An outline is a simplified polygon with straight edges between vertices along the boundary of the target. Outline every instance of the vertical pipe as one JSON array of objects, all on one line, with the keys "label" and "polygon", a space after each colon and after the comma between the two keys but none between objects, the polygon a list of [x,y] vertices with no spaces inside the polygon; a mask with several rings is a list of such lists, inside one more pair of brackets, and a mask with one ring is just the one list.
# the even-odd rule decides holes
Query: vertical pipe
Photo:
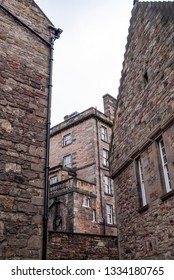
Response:
[{"label": "vertical pipe", "polygon": [[47,256],[47,245],[48,217],[48,207],[49,187],[49,158],[50,140],[50,136],[51,116],[51,109],[52,89],[52,83],[53,63],[53,59],[54,43],[55,37],[56,36],[52,35],[51,40],[50,52],[49,67],[49,75],[48,94],[48,105],[47,116],[46,135],[46,155],[45,174],[45,184],[44,203],[44,207],[43,226],[43,235],[42,254],[42,259],[45,260],[46,260]]},{"label": "vertical pipe", "polygon": [[53,60],[54,42],[57,38],[58,40],[60,36],[60,34],[64,31],[59,28],[57,30],[54,26],[50,25],[49,28],[53,30],[54,30],[54,35],[53,33],[51,37],[50,48],[49,71],[49,75],[48,94],[48,106],[47,115],[46,136],[46,151],[45,172],[45,185],[44,202],[44,206],[43,227],[43,234],[42,255],[42,259],[46,261],[47,255],[47,246],[48,226],[48,218],[49,210],[48,206],[49,194],[49,161],[50,141],[50,136],[51,116],[51,110],[52,90],[52,85],[53,65]]},{"label": "vertical pipe", "polygon": [[97,110],[95,107],[96,123],[96,127],[97,143],[97,148],[98,160],[98,164],[99,180],[99,185],[100,197],[100,201],[101,213],[103,224],[103,235],[105,235],[106,234],[105,229],[105,220],[103,210],[103,206],[102,191],[102,186],[101,175],[100,160],[100,153],[99,138],[98,123],[97,114]]}]

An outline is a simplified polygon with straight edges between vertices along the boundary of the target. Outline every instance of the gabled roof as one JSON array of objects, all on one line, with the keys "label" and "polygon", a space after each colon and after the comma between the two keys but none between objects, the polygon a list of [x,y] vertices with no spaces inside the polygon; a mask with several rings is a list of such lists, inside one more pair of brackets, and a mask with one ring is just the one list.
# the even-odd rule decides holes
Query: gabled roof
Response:
[{"label": "gabled roof", "polygon": [[53,25],[52,23],[35,2],[34,0],[22,0],[24,1],[18,0],[12,0],[14,1],[8,0],[4,0],[0,3],[0,7],[9,14],[10,14],[18,19],[27,26],[32,29],[46,40],[49,41],[50,37],[50,32],[48,26],[50,25],[54,26]]},{"label": "gabled roof", "polygon": [[132,33],[134,29],[135,21],[139,18],[143,20],[145,18],[149,21],[155,21],[158,14],[159,17],[160,15],[160,19],[163,25],[164,25],[170,21],[172,21],[173,23],[174,17],[174,1],[144,1],[134,0],[134,6],[132,10],[132,15],[130,21],[130,25],[128,31],[127,43],[125,49],[124,59],[122,71],[121,75],[120,84],[122,79],[124,75],[123,72],[125,61],[125,57],[130,44]]},{"label": "gabled roof", "polygon": [[38,5],[34,0],[30,0],[34,3],[32,4],[35,5],[45,17],[50,23],[50,24],[54,26],[53,24],[47,16]]}]

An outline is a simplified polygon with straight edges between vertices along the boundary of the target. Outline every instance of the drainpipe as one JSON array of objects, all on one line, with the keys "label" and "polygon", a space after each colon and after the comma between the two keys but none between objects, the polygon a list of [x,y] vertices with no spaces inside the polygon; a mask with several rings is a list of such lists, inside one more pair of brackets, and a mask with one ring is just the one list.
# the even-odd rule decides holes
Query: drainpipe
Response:
[{"label": "drainpipe", "polygon": [[45,184],[44,203],[44,207],[43,226],[43,235],[42,254],[42,259],[46,261],[47,255],[47,246],[48,226],[48,212],[49,188],[49,160],[50,140],[50,136],[51,116],[51,109],[52,89],[52,84],[53,64],[53,57],[54,45],[54,41],[60,37],[60,34],[64,31],[58,28],[57,30],[56,28],[52,26],[47,26],[54,31],[54,32],[51,37],[50,48],[49,68],[49,75],[48,94],[48,103],[47,116],[46,135],[46,154],[45,173]]},{"label": "drainpipe", "polygon": [[103,224],[103,235],[107,234],[106,233],[105,226],[105,219],[103,211],[103,206],[102,191],[101,173],[100,164],[100,153],[99,138],[98,123],[97,114],[97,110],[95,107],[96,122],[96,126],[97,142],[97,146],[98,160],[98,164],[99,180],[99,185],[100,197],[100,201],[101,213]]}]

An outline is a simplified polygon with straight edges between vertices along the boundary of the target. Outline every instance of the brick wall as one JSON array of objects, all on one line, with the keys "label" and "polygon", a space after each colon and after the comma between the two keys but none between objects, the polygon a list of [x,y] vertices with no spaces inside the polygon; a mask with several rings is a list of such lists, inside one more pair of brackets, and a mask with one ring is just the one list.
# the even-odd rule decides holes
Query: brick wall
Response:
[{"label": "brick wall", "polygon": [[[46,127],[48,84],[49,66],[49,47],[28,30],[0,8],[0,85],[1,89],[0,100],[0,172],[0,258],[7,259],[41,258],[42,238],[43,206],[44,189],[45,149]],[[20,18],[30,25],[34,26],[36,22],[40,22],[38,30],[40,35],[49,38],[49,33],[47,28],[49,21],[41,12],[33,1],[3,1],[3,5],[8,8],[11,12],[20,16]]]},{"label": "brick wall", "polygon": [[[116,203],[118,226],[118,230],[120,253],[120,257],[124,259],[142,259],[147,258],[170,259],[174,259],[174,253],[173,246],[174,242],[173,227],[174,213],[173,208],[174,198],[173,194],[174,186],[174,167],[173,163],[174,145],[174,84],[173,65],[174,61],[173,38],[173,14],[174,2],[137,2],[134,7],[130,24],[128,39],[123,67],[113,131],[113,135],[111,151],[111,173],[113,178],[116,190]],[[160,155],[159,143],[159,139],[163,139],[164,143],[169,174],[170,178],[171,190],[167,191],[165,183]],[[143,179],[140,185],[139,170],[137,170],[137,159],[141,159]],[[144,185],[146,200],[145,205],[142,205],[142,185]]]},{"label": "brick wall", "polygon": [[105,237],[96,235],[72,234],[68,233],[63,233],[49,232],[48,243],[49,244],[48,249],[48,254],[47,258],[55,260],[93,260],[117,260],[118,258],[117,237],[109,236]]}]

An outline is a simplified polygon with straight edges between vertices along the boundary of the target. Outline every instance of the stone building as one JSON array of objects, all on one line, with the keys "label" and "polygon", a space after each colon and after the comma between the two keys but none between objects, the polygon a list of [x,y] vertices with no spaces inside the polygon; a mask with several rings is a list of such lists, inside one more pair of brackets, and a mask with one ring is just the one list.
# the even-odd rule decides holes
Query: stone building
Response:
[{"label": "stone building", "polygon": [[48,145],[47,135],[49,128],[47,124],[49,120],[47,116],[49,112],[49,100],[51,92],[50,87],[50,68],[51,38],[55,39],[51,33],[55,30],[47,27],[52,24],[49,20],[43,13],[33,0],[0,0],[0,107],[0,259],[40,259],[43,253],[43,238],[45,231],[43,225],[44,209],[44,186],[46,183],[46,145]]},{"label": "stone building", "polygon": [[104,114],[94,108],[90,108],[80,114],[76,112],[64,118],[64,121],[51,129],[50,154],[50,229],[54,229],[58,231],[106,235],[116,235],[115,199],[112,181],[109,176],[109,167],[108,158],[109,146],[113,116],[114,117],[115,99],[107,93],[104,97]]},{"label": "stone building", "polygon": [[174,259],[174,155],[174,50],[173,46],[174,42],[174,2],[140,2],[136,1],[133,8],[123,66],[122,75],[117,101],[110,155],[110,162],[111,176],[114,181],[116,200],[116,205],[120,259]]}]

